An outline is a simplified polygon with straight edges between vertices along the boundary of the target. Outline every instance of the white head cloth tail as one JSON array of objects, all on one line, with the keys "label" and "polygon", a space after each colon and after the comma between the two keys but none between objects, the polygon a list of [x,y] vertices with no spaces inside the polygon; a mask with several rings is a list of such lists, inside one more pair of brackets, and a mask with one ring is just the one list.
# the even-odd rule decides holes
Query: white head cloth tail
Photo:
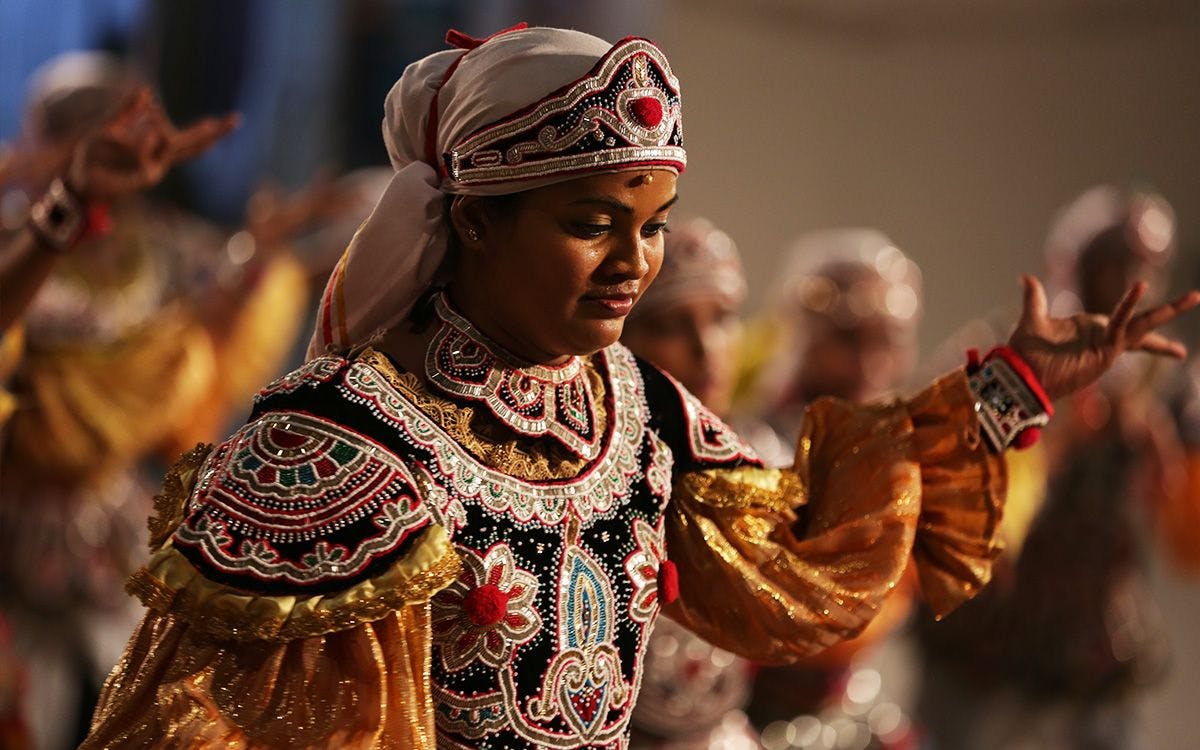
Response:
[{"label": "white head cloth tail", "polygon": [[[511,142],[533,129],[533,143],[557,114],[575,123],[584,122],[594,110],[580,111],[599,78],[587,76],[602,58],[635,43],[628,39],[615,46],[582,32],[549,28],[517,28],[477,41],[452,31],[446,40],[461,47],[436,53],[409,65],[386,98],[383,135],[395,174],[372,213],[358,231],[331,276],[323,293],[308,353],[309,359],[333,350],[345,350],[402,321],[433,280],[446,255],[449,235],[443,205],[446,194],[504,195],[576,178],[582,172],[611,171],[654,163],[682,171],[683,154],[678,133],[662,135],[663,127],[678,128],[678,86],[660,52],[642,39],[628,54],[654,54],[660,92],[646,88],[644,61],[639,69],[641,97],[650,91],[667,106],[668,116],[658,128],[643,128],[628,115],[606,124],[625,138],[604,154],[593,153],[604,141],[580,158],[581,125],[539,153],[524,143],[510,149]],[[500,167],[470,169],[499,153]],[[462,170],[448,164],[451,152],[461,156]],[[506,169],[507,153],[516,153],[517,166]],[[502,128],[484,128],[508,117]],[[474,151],[488,151],[473,160]]]}]

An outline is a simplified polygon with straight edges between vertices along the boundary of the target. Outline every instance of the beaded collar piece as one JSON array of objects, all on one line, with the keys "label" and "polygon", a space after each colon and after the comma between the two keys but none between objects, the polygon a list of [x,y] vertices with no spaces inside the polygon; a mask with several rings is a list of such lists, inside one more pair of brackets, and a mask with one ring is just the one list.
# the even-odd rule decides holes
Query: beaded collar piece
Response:
[{"label": "beaded collar piece", "polygon": [[489,340],[451,306],[443,293],[435,297],[435,309],[441,324],[426,352],[424,373],[432,385],[449,396],[482,404],[499,420],[518,434],[533,437],[552,436],[576,456],[591,461],[599,455],[602,442],[597,402],[581,357],[574,357],[558,366],[527,365]]},{"label": "beaded collar piece", "polygon": [[630,37],[614,46],[585,77],[555,92],[531,106],[473,133],[443,155],[447,172],[453,180],[463,185],[491,183],[617,166],[663,166],[682,172],[687,162],[682,143],[681,102],[678,83],[664,54],[651,41]]}]

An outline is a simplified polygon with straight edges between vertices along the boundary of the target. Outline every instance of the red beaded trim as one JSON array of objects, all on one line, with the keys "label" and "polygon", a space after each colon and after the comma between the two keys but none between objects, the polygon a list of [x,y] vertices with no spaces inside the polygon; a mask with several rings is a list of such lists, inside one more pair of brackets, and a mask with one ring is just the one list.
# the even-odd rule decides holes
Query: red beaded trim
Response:
[{"label": "red beaded trim", "polygon": [[994,358],[1002,358],[1022,379],[1041,404],[1048,417],[1053,417],[1054,413],[1053,403],[1030,366],[1015,350],[1008,346],[1000,346],[992,349],[984,358],[985,362]]}]

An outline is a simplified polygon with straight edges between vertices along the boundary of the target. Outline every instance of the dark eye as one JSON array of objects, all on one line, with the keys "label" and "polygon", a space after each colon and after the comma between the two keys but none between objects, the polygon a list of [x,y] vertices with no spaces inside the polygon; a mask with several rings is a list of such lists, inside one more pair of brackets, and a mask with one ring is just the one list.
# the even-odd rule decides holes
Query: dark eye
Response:
[{"label": "dark eye", "polygon": [[597,238],[607,233],[612,228],[611,224],[593,223],[583,222],[581,223],[574,223],[571,228],[571,232],[580,238],[589,239]]},{"label": "dark eye", "polygon": [[649,237],[662,233],[669,233],[669,228],[666,222],[653,222],[643,226],[642,232],[644,236]]}]

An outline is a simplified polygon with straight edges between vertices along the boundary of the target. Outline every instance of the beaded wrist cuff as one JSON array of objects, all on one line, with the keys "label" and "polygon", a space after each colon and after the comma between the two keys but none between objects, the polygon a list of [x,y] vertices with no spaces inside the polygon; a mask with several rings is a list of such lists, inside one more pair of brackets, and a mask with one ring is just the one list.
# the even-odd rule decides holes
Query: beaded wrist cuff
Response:
[{"label": "beaded wrist cuff", "polygon": [[1024,448],[1034,444],[1040,434],[1040,428],[1046,425],[1053,414],[1053,408],[1049,398],[1026,363],[1009,347],[1000,347],[990,352],[980,365],[969,372],[969,385],[976,399],[976,409],[980,422],[981,430],[992,448],[998,452],[1012,446]]},{"label": "beaded wrist cuff", "polygon": [[83,203],[64,183],[61,179],[55,179],[50,185],[44,196],[31,207],[29,217],[30,227],[42,242],[50,248],[60,252],[70,248],[83,234],[87,225],[87,213]]}]

